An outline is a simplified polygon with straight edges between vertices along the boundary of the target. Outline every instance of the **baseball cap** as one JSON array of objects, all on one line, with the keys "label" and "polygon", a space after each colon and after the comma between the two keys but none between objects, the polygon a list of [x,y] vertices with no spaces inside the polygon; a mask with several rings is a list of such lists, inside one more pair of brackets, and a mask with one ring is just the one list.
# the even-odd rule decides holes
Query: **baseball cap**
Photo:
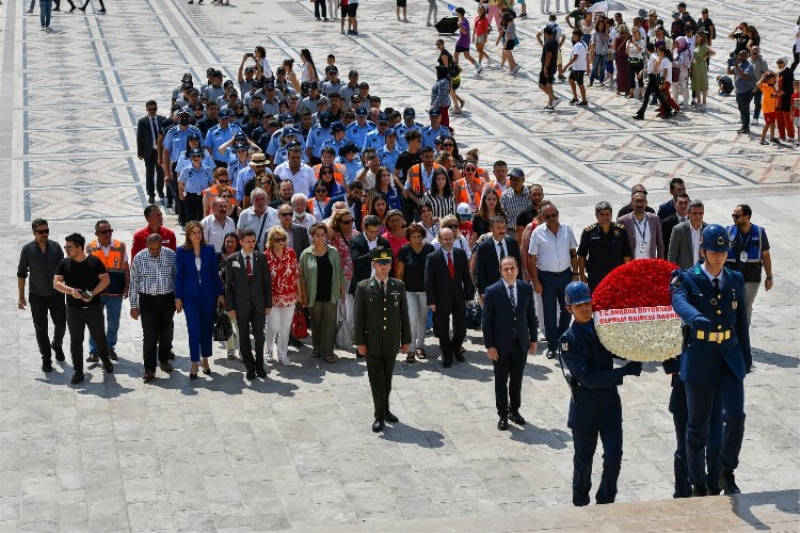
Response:
[{"label": "baseball cap", "polygon": [[218,118],[221,119],[227,119],[231,117],[231,111],[227,109],[223,109],[219,111]]},{"label": "baseball cap", "polygon": [[355,112],[356,116],[366,116],[368,115],[368,111],[364,108],[363,107],[359,107]]},{"label": "baseball cap", "polygon": [[439,109],[437,108],[433,108],[428,112],[429,117],[440,116],[441,116],[441,113]]}]

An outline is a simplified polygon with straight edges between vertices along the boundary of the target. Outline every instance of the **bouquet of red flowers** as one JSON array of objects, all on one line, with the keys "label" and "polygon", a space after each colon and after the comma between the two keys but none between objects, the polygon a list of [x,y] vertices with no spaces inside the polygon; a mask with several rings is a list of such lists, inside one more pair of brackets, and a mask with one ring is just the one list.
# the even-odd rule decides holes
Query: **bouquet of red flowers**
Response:
[{"label": "bouquet of red flowers", "polygon": [[613,270],[596,288],[592,296],[595,326],[601,342],[612,353],[630,360],[643,362],[652,361],[663,361],[679,354],[681,349],[681,320],[671,307],[670,280],[672,271],[679,267],[673,263],[662,259],[641,259],[629,262]]}]

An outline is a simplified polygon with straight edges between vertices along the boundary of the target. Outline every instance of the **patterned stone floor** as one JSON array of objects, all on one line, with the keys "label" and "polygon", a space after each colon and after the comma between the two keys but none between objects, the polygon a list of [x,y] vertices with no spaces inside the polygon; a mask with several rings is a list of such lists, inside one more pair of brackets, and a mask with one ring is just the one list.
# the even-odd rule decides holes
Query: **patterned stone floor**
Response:
[{"label": "patterned stone floor", "polygon": [[[293,355],[297,368],[271,368],[268,382],[246,383],[240,365],[217,358],[211,378],[189,384],[183,318],[177,318],[178,371],[144,387],[141,382],[140,325],[123,317],[118,350],[122,358],[113,377],[92,369],[85,388],[68,387],[69,365],[47,378],[40,374],[29,313],[12,309],[10,295],[2,312],[0,402],[0,531],[250,531],[336,527],[378,530],[409,521],[406,530],[467,530],[489,522],[484,530],[562,529],[611,530],[610,523],[631,523],[622,530],[669,529],[676,524],[640,522],[675,513],[653,505],[633,517],[631,507],[615,506],[592,515],[570,509],[571,437],[565,423],[568,397],[557,366],[538,355],[529,361],[523,391],[526,428],[500,434],[495,428],[491,369],[472,331],[467,362],[444,373],[436,360],[412,366],[398,364],[394,398],[401,423],[378,438],[369,431],[370,400],[364,366],[345,354],[339,364],[323,367],[304,350]],[[84,14],[55,13],[52,35],[39,32],[37,16],[23,15],[28,2],[6,0],[1,9],[0,163],[9,181],[0,201],[0,238],[15,262],[20,246],[30,239],[29,220],[42,216],[51,220],[55,240],[75,230],[89,234],[96,218],[111,218],[121,239],[142,224],[143,168],[135,154],[135,122],[153,96],[164,110],[172,88],[187,69],[199,80],[211,64],[233,77],[242,53],[261,43],[274,63],[307,46],[320,64],[333,51],[342,73],[356,66],[378,95],[395,108],[428,106],[436,35],[423,27],[428,2],[410,0],[408,25],[394,21],[393,2],[368,0],[359,7],[360,38],[340,36],[336,24],[314,23],[311,3],[298,1],[232,0],[233,6],[191,5],[179,0],[107,1],[108,15],[98,15],[95,3]],[[797,489],[800,485],[797,303],[800,285],[790,272],[797,261],[799,151],[758,145],[756,138],[737,135],[735,102],[712,97],[707,114],[689,113],[677,120],[634,122],[632,104],[607,89],[591,88],[586,111],[563,105],[554,113],[543,112],[544,96],[536,87],[540,51],[533,37],[546,20],[529,1],[530,20],[517,20],[522,44],[515,56],[525,69],[516,79],[494,69],[464,73],[465,114],[452,120],[462,147],[478,147],[485,162],[500,158],[524,169],[563,210],[565,221],[578,229],[592,222],[591,205],[603,198],[620,207],[632,183],[645,182],[655,202],[666,198],[669,178],[685,177],[691,194],[706,201],[706,220],[728,223],[731,206],[747,201],[772,239],[776,289],[758,295],[753,327],[756,369],[747,379],[748,426],[738,478],[754,510],[739,522],[719,522],[730,530],[782,522],[781,529],[798,529]],[[666,499],[671,495],[673,430],[667,409],[668,379],[654,366],[622,388],[626,438],[619,501],[631,504]],[[689,6],[694,15],[707,5],[721,35],[742,18],[752,22],[766,38],[762,48],[769,63],[788,52],[798,1],[735,3],[712,0]],[[693,510],[691,516],[731,513],[728,499],[719,499],[713,510]],[[730,45],[721,38],[711,74],[719,72]],[[525,528],[502,519],[520,511],[533,511]],[[625,2],[669,14],[672,2]],[[15,278],[10,267],[0,283],[13,296]],[[699,519],[682,523],[700,530],[716,528]],[[474,2],[462,3],[474,15]]]}]

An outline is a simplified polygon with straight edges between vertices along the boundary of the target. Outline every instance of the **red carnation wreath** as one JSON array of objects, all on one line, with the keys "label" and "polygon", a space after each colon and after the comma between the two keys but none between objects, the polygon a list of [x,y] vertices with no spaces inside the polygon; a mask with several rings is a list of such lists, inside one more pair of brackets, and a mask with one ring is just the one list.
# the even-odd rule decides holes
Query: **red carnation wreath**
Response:
[{"label": "red carnation wreath", "polygon": [[661,259],[641,259],[629,262],[615,269],[604,278],[592,294],[592,300],[595,325],[601,342],[612,353],[630,360],[643,362],[662,361],[679,355],[681,346],[681,321],[672,308],[670,289],[671,272],[678,268],[674,263]]}]

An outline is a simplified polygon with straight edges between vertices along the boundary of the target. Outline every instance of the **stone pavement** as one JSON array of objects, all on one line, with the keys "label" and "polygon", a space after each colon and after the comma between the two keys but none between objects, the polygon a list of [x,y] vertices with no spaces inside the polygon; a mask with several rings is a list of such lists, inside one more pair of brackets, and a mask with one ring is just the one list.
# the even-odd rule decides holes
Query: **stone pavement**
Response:
[{"label": "stone pavement", "polygon": [[[527,427],[496,431],[491,369],[475,331],[470,332],[467,361],[445,372],[436,359],[413,365],[398,362],[393,409],[402,421],[378,437],[370,432],[371,403],[364,365],[345,353],[335,366],[311,358],[307,347],[292,355],[295,368],[271,367],[267,382],[246,383],[240,364],[217,357],[212,376],[189,383],[183,318],[176,323],[177,372],[142,385],[140,324],[123,317],[115,374],[106,376],[96,367],[83,387],[69,387],[69,364],[48,376],[41,375],[29,313],[12,309],[16,283],[10,266],[2,280],[9,305],[2,310],[0,396],[0,531],[101,531],[422,530],[624,530],[798,528],[797,489],[800,485],[797,302],[800,286],[790,267],[798,262],[798,151],[761,145],[752,137],[737,136],[735,102],[712,97],[707,114],[688,113],[675,121],[632,122],[633,106],[607,89],[590,89],[588,111],[562,106],[554,113],[543,113],[544,97],[535,86],[540,51],[533,38],[545,20],[530,2],[531,20],[518,22],[522,44],[515,55],[525,70],[516,78],[489,68],[479,77],[465,68],[462,96],[468,101],[465,114],[452,120],[462,147],[479,147],[484,162],[501,158],[523,169],[562,210],[564,221],[578,229],[592,222],[591,205],[604,198],[621,207],[633,182],[646,183],[654,203],[666,199],[669,178],[685,177],[691,194],[706,201],[706,220],[727,223],[734,204],[748,202],[771,236],[776,288],[757,296],[753,323],[754,371],[746,380],[748,423],[737,480],[746,494],[734,500],[716,498],[701,502],[669,502],[672,474],[673,427],[667,407],[670,380],[654,365],[622,387],[625,445],[618,506],[580,510],[571,509],[571,438],[565,422],[569,395],[556,364],[538,355],[530,360],[522,390]],[[11,179],[0,201],[0,239],[15,265],[21,245],[30,239],[29,220],[41,216],[51,219],[54,240],[76,230],[88,235],[96,218],[109,217],[123,240],[142,224],[143,170],[135,155],[135,123],[151,96],[166,110],[170,91],[187,69],[199,80],[209,65],[220,66],[232,78],[243,52],[263,43],[273,64],[307,46],[320,64],[334,51],[342,73],[355,66],[388,105],[424,109],[428,103],[436,35],[423,27],[428,2],[411,0],[409,24],[395,23],[393,2],[364,1],[359,9],[360,38],[339,36],[337,24],[314,23],[311,2],[235,0],[230,8],[170,1],[108,2],[109,15],[55,13],[52,34],[38,32],[38,16],[24,16],[27,1],[6,0],[0,11],[3,36],[0,124],[0,166]],[[790,52],[791,15],[784,4],[755,0],[745,6],[714,0],[689,5],[694,15],[706,4],[722,35],[742,17],[760,28],[767,61]],[[718,73],[731,46],[722,38],[712,68]],[[670,11],[672,2],[633,2],[629,5]],[[472,15],[475,3],[462,2]]]}]

